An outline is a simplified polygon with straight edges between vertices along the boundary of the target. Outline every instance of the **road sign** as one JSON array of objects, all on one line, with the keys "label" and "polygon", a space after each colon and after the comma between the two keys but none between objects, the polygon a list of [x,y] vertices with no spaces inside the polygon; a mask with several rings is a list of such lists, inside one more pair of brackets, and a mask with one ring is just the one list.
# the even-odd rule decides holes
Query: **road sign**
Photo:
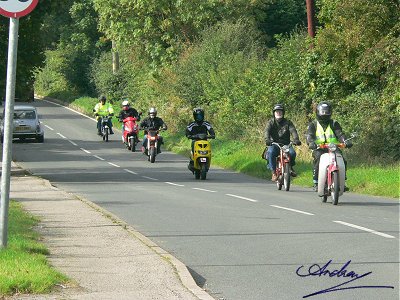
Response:
[{"label": "road sign", "polygon": [[35,8],[38,3],[39,0],[0,0],[0,14],[7,17],[12,18],[19,18],[24,16],[28,14]]}]

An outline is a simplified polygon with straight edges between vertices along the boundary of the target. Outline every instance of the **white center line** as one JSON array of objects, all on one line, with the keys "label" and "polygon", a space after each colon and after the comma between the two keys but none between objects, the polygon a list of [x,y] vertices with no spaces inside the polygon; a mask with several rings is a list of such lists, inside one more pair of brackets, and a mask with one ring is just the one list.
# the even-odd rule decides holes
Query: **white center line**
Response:
[{"label": "white center line", "polygon": [[65,139],[68,139],[60,133],[57,133],[59,136]]},{"label": "white center line", "polygon": [[76,143],[70,140],[68,140],[72,145],[77,146],[78,146]]},{"label": "white center line", "polygon": [[298,210],[284,207],[279,206],[275,205],[269,205],[272,207],[278,208],[286,210],[295,212],[300,213],[307,215],[314,215],[314,214]]},{"label": "white center line", "polygon": [[159,180],[151,177],[145,176],[140,176],[143,178],[151,180],[157,181]]},{"label": "white center line", "polygon": [[193,188],[191,189],[198,190],[208,192],[215,193],[216,191],[209,190],[200,188]]},{"label": "white center line", "polygon": [[125,171],[132,174],[137,175],[139,174],[135,172],[127,169],[124,169],[124,171]]},{"label": "white center line", "polygon": [[91,154],[91,152],[83,148],[79,148],[86,153]]},{"label": "white center line", "polygon": [[105,159],[96,155],[93,155],[94,157],[100,160],[104,161]]},{"label": "white center line", "polygon": [[231,194],[225,194],[228,196],[237,198],[252,202],[258,202],[258,200],[256,200],[240,196]]},{"label": "white center line", "polygon": [[184,187],[184,185],[182,185],[170,182],[166,182],[164,183],[176,186]]},{"label": "white center line", "polygon": [[333,221],[333,222],[341,224],[347,226],[372,233],[386,238],[394,238],[396,237],[383,233],[370,229],[356,225],[353,224],[340,221]]},{"label": "white center line", "polygon": [[109,164],[116,167],[120,168],[120,166],[110,162],[107,163]]},{"label": "white center line", "polygon": [[54,129],[47,125],[44,126],[53,131],[54,131]]}]

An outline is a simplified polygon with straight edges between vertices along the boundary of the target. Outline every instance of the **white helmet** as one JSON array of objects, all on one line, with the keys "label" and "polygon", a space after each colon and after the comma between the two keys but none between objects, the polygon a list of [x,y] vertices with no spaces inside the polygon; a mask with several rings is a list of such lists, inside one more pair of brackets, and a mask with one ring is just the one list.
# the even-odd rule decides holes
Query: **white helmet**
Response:
[{"label": "white helmet", "polygon": [[124,100],[122,103],[122,106],[129,106],[129,101],[128,100]]},{"label": "white helmet", "polygon": [[150,118],[154,118],[157,114],[157,112],[156,108],[152,107],[149,109],[148,115],[149,113]]}]

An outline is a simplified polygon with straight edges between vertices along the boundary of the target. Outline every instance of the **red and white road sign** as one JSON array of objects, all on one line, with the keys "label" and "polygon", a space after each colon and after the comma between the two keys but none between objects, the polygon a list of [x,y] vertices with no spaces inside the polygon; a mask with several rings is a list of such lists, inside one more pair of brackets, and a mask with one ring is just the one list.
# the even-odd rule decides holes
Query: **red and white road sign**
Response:
[{"label": "red and white road sign", "polygon": [[12,18],[19,18],[24,16],[28,14],[35,8],[38,3],[39,0],[0,0],[0,14],[7,17]]}]

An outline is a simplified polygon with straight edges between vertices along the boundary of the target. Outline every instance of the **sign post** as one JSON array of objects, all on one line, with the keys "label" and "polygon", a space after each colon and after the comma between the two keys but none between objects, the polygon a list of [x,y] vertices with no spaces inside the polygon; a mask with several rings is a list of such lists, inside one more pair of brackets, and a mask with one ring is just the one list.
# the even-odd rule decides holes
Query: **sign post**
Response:
[{"label": "sign post", "polygon": [[6,96],[4,116],[3,151],[1,177],[1,190],[0,213],[0,236],[1,248],[7,247],[8,225],[9,195],[10,188],[12,133],[13,116],[14,110],[15,86],[16,78],[17,56],[18,38],[19,18],[29,14],[36,6],[39,0],[0,0],[0,14],[10,18],[8,55],[7,70]]}]

